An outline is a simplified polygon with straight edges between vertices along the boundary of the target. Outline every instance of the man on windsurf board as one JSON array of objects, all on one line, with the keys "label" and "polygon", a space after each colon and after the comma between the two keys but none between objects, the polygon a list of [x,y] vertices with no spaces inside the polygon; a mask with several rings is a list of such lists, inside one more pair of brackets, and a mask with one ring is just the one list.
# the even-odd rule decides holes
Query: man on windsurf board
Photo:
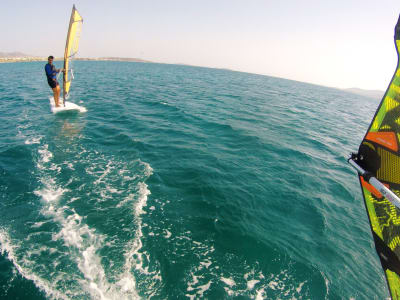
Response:
[{"label": "man on windsurf board", "polygon": [[54,65],[53,64],[54,57],[53,56],[49,56],[48,58],[48,62],[45,66],[45,71],[47,78],[48,83],[50,87],[53,91],[55,104],[56,107],[59,107],[60,87],[58,82],[57,81],[57,73],[64,70],[62,69],[56,69]]}]

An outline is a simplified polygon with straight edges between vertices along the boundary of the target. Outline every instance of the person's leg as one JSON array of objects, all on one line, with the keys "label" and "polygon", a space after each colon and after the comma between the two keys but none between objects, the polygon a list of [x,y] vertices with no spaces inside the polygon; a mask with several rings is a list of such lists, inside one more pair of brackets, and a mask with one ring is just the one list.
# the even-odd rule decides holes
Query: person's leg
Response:
[{"label": "person's leg", "polygon": [[60,87],[57,83],[56,90],[57,88],[57,97],[59,103],[60,93]]},{"label": "person's leg", "polygon": [[54,88],[52,88],[54,97],[55,105],[57,108],[59,106],[58,103],[57,91],[56,87]]},{"label": "person's leg", "polygon": [[59,104],[60,90],[60,89],[59,85],[56,85],[56,87],[52,88],[54,96],[55,106],[57,107],[61,106]]}]

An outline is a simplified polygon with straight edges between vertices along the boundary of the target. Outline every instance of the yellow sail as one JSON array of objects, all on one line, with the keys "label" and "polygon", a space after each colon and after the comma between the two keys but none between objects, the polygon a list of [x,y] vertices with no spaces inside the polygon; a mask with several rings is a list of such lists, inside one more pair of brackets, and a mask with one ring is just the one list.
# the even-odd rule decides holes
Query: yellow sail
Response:
[{"label": "yellow sail", "polygon": [[82,17],[76,9],[74,4],[72,9],[67,38],[64,57],[64,69],[63,88],[63,92],[64,104],[67,97],[68,97],[71,84],[72,79],[73,81],[73,76],[72,61],[78,50],[79,44],[80,35],[83,21]]}]

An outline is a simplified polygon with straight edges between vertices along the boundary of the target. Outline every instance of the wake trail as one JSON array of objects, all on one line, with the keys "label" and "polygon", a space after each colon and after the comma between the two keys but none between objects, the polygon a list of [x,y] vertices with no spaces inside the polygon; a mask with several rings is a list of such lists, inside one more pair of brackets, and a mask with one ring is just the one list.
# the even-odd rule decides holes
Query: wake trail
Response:
[{"label": "wake trail", "polygon": [[[33,233],[23,240],[12,237],[16,229],[11,226],[2,228],[0,232],[0,245],[2,253],[11,261],[20,275],[30,280],[51,299],[91,298],[96,299],[139,299],[135,273],[143,274],[151,281],[160,281],[159,271],[150,271],[143,265],[148,256],[142,249],[142,216],[150,191],[144,181],[153,173],[149,164],[137,160],[131,165],[86,149],[82,147],[78,153],[73,153],[74,159],[61,162],[51,144],[46,144],[42,136],[23,136],[23,127],[20,134],[25,138],[25,145],[36,147],[36,175],[40,186],[32,192],[40,201],[40,217],[30,221]],[[86,211],[75,204],[86,201],[86,199],[95,204],[94,209],[106,210],[112,208],[115,215],[122,214],[129,206],[131,211],[131,221],[136,228],[131,238],[121,245],[117,243],[119,232],[115,231],[115,236],[110,236],[98,229],[88,222],[88,215],[94,211]],[[66,170],[70,172],[76,169],[85,169],[85,174],[69,179],[66,183],[62,176]],[[109,248],[122,253],[123,263],[113,261],[113,257],[103,254]],[[70,187],[78,182],[82,188],[77,190]],[[106,267],[103,261],[108,261]],[[112,224],[112,219],[108,221]]]}]

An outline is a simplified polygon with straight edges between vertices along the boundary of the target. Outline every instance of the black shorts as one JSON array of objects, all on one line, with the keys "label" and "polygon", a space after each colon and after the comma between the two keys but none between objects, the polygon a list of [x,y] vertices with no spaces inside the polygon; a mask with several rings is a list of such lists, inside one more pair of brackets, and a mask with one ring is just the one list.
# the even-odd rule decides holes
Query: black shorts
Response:
[{"label": "black shorts", "polygon": [[58,85],[59,85],[57,81],[52,80],[48,80],[48,82],[49,86],[53,89],[54,88]]}]

